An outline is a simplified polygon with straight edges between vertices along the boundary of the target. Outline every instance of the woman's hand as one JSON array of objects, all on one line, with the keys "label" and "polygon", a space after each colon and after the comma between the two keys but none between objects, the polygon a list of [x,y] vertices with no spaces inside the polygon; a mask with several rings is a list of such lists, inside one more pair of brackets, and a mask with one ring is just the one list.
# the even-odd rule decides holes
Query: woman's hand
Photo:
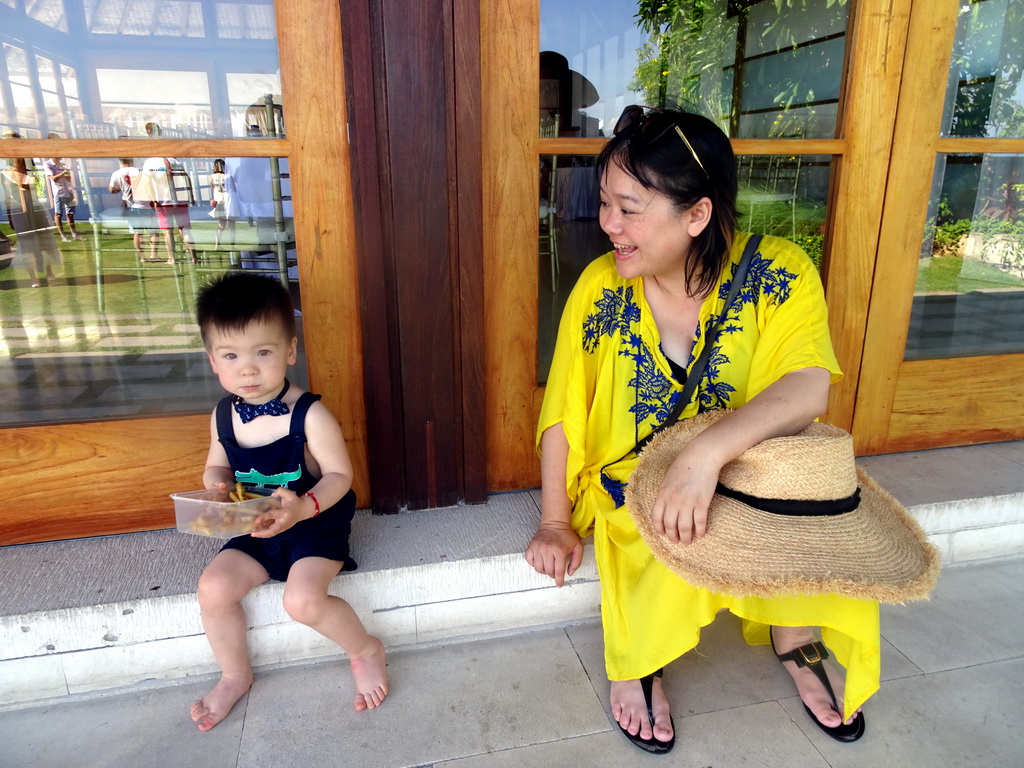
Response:
[{"label": "woman's hand", "polygon": [[554,579],[558,587],[563,586],[566,574],[572,576],[582,563],[583,553],[583,542],[568,524],[542,522],[538,528],[525,552],[526,561],[539,573],[544,574]]},{"label": "woman's hand", "polygon": [[666,536],[671,542],[681,542],[687,545],[703,536],[706,530],[708,510],[716,487],[721,467],[716,460],[699,451],[692,451],[688,445],[670,466],[661,485],[651,512],[651,519],[656,531]]},{"label": "woman's hand", "polygon": [[270,538],[289,529],[299,522],[313,516],[316,506],[312,499],[306,496],[299,496],[287,488],[279,487],[271,495],[280,499],[282,503],[281,509],[273,509],[260,515],[256,518],[253,531],[251,535],[257,538]]}]

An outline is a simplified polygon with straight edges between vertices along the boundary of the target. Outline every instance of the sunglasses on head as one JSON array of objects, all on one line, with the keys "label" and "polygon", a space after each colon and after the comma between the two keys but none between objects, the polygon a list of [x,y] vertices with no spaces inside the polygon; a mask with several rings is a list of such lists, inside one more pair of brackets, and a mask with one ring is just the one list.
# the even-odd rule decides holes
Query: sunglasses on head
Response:
[{"label": "sunglasses on head", "polygon": [[[615,124],[614,133],[617,136],[625,132],[642,131],[651,116],[657,114],[663,114],[659,109],[637,105],[630,105],[625,108]],[[704,174],[709,178],[708,174],[694,148],[685,135],[681,128],[672,120],[661,131],[651,138],[643,137],[648,146],[654,144],[673,128],[677,133]]]}]

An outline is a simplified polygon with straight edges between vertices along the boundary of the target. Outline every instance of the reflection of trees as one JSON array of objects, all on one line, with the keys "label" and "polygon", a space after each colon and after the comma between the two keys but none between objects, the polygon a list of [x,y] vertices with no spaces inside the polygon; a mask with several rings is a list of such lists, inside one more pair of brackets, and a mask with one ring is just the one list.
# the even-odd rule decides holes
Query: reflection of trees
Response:
[{"label": "reflection of trees", "polygon": [[[752,29],[768,50],[778,53],[796,49],[802,43],[826,36],[815,28],[815,19],[827,20],[834,17],[837,7],[847,6],[848,0],[638,0],[637,24],[648,36],[648,42],[640,48],[632,90],[643,94],[649,105],[688,105],[715,120],[732,136],[738,135],[743,80],[742,65],[747,57],[746,46]],[[770,131],[773,136],[804,134],[804,118],[787,116],[788,106],[814,102],[815,94],[801,82],[802,70],[794,65],[791,75],[773,97],[780,110]],[[750,26],[750,10],[763,3],[774,5],[774,14],[769,11],[756,29]],[[793,29],[798,18],[799,34]]]},{"label": "reflection of trees", "polygon": [[961,137],[1019,137],[1024,135],[1024,110],[1019,93],[1024,62],[1024,3],[1013,0],[1000,3],[974,3],[961,9],[961,14],[969,14],[969,18],[960,18],[951,66],[950,79],[957,83],[947,124],[951,135]]}]

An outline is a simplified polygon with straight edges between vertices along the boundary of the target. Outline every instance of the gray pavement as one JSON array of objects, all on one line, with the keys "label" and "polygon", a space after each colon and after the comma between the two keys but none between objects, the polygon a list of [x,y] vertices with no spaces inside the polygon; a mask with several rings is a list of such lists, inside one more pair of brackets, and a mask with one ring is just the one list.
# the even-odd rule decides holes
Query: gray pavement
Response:
[{"label": "gray pavement", "polygon": [[738,621],[726,614],[705,630],[700,647],[667,668],[665,683],[673,708],[678,737],[675,750],[667,757],[646,756],[622,738],[609,718],[600,626],[594,623],[446,645],[395,651],[388,655],[392,692],[381,709],[356,714],[351,708],[351,683],[346,662],[338,661],[259,671],[253,688],[225,721],[206,734],[198,733],[188,716],[188,704],[211,687],[212,677],[92,698],[67,697],[56,703],[0,712],[0,764],[6,768],[117,768],[121,766],[220,768],[355,766],[370,768],[425,766],[460,768],[677,765],[695,768],[745,766],[792,768],[923,766],[930,768],[1024,766],[1024,589],[1024,558],[945,569],[931,602],[883,607],[883,685],[865,707],[868,730],[863,740],[848,746],[829,739],[808,720],[788,676],[766,647],[747,647],[740,637]]}]

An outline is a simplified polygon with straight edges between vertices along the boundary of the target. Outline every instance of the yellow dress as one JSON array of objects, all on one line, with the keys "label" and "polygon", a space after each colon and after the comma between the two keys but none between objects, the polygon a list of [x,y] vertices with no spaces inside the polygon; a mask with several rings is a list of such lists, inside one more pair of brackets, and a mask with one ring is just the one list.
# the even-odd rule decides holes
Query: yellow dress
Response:
[{"label": "yellow dress", "polygon": [[[697,645],[701,628],[711,623],[723,607],[743,619],[744,638],[751,644],[769,643],[768,626],[822,626],[822,640],[847,669],[844,712],[853,712],[879,688],[879,614],[877,602],[832,595],[745,599],[693,587],[654,558],[640,536],[624,502],[624,488],[637,458],[619,459],[667,417],[682,389],[660,347],[660,337],[644,295],[643,278],[624,280],[616,271],[614,254],[607,254],[588,265],[573,290],[563,313],[538,427],[537,442],[546,428],[561,422],[570,445],[565,487],[573,504],[572,525],[581,537],[593,534],[596,560],[600,575],[607,675],[612,680],[632,680],[653,672]],[[834,382],[841,376],[830,342],[823,291],[816,268],[798,246],[779,238],[765,237],[751,262],[745,287],[730,310],[695,397],[683,413],[683,419],[707,410],[739,407],[786,374],[809,366],[828,369]],[[737,232],[729,263],[700,311],[697,337],[687,370],[701,352],[705,334],[722,311],[732,275],[750,235]]]}]

